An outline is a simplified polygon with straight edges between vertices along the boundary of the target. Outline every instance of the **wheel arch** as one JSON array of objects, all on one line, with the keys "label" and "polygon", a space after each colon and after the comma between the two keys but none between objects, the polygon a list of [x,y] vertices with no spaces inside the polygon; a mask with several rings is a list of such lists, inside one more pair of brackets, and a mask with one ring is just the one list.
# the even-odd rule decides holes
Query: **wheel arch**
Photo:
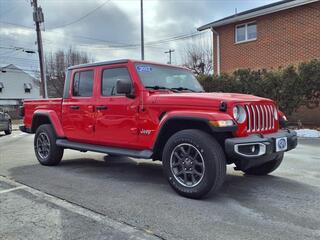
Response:
[{"label": "wheel arch", "polygon": [[163,149],[167,141],[171,136],[180,131],[187,129],[197,129],[208,133],[214,137],[220,144],[224,149],[224,139],[230,137],[235,129],[233,128],[224,128],[218,129],[210,125],[208,118],[189,116],[174,116],[167,119],[161,126],[159,131],[155,142],[153,146],[153,153],[154,151],[153,158],[155,160],[161,160],[162,156]]},{"label": "wheel arch", "polygon": [[36,111],[33,115],[31,128],[31,132],[34,133],[35,133],[40,126],[44,124],[48,124],[52,125],[56,135],[59,137],[65,137],[61,123],[58,116],[57,115],[54,111]]}]

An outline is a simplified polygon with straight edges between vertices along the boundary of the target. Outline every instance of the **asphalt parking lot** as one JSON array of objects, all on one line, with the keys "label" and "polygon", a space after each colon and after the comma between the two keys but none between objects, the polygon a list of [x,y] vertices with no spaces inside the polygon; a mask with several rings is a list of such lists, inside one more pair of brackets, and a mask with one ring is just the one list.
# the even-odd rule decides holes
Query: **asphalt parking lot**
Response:
[{"label": "asphalt parking lot", "polygon": [[234,171],[232,166],[228,167],[227,179],[220,193],[203,200],[191,200],[178,196],[169,186],[163,176],[161,163],[127,158],[109,157],[101,154],[66,151],[62,163],[56,167],[45,167],[38,164],[33,153],[33,136],[16,131],[10,136],[0,135],[0,239],[225,239],[320,239],[320,139],[300,139],[298,148],[286,154],[285,159],[281,167],[270,176],[260,177],[245,176],[240,172]]}]

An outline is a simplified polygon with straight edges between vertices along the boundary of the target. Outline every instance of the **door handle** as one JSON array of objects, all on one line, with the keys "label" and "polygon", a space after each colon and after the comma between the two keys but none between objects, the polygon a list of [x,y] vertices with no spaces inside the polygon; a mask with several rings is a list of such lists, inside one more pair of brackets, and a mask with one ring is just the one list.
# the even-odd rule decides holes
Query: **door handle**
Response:
[{"label": "door handle", "polygon": [[107,108],[107,106],[105,105],[99,105],[101,106],[96,106],[96,110],[106,110]]},{"label": "door handle", "polygon": [[77,110],[81,107],[78,106],[70,106],[70,109]]}]

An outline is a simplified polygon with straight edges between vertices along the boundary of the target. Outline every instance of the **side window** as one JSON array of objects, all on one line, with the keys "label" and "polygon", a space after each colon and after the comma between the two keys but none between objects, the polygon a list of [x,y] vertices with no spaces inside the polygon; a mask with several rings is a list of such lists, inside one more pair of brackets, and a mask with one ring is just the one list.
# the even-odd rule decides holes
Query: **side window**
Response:
[{"label": "side window", "polygon": [[247,41],[256,40],[257,38],[257,23],[255,22],[251,22],[253,23],[249,23],[238,25],[236,27],[235,32],[236,40],[235,38],[236,43],[247,42]]},{"label": "side window", "polygon": [[116,82],[121,79],[128,80],[132,81],[131,80],[130,75],[127,68],[125,67],[119,67],[121,68],[116,68],[103,70],[102,85],[102,93],[101,91],[102,96],[113,96],[117,95],[116,90]]},{"label": "side window", "polygon": [[241,26],[237,26],[236,29],[236,42],[241,42],[246,41],[246,25],[239,25]]},{"label": "side window", "polygon": [[82,72],[76,72],[75,76],[74,74],[73,87],[73,96],[85,97],[89,97],[92,96],[93,92],[93,77],[94,75],[93,71],[84,71]]},{"label": "side window", "polygon": [[31,93],[32,85],[29,83],[24,83],[24,89],[25,93]]}]

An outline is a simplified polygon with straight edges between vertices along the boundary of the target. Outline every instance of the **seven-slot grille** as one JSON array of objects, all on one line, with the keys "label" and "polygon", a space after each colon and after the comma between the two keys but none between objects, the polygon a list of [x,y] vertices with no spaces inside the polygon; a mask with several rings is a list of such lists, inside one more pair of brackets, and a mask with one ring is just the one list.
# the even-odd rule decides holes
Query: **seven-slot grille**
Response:
[{"label": "seven-slot grille", "polygon": [[276,119],[274,117],[274,112],[275,108],[274,105],[270,104],[245,104],[244,106],[247,116],[247,130],[248,132],[252,132],[267,131],[275,129],[275,124]]}]

